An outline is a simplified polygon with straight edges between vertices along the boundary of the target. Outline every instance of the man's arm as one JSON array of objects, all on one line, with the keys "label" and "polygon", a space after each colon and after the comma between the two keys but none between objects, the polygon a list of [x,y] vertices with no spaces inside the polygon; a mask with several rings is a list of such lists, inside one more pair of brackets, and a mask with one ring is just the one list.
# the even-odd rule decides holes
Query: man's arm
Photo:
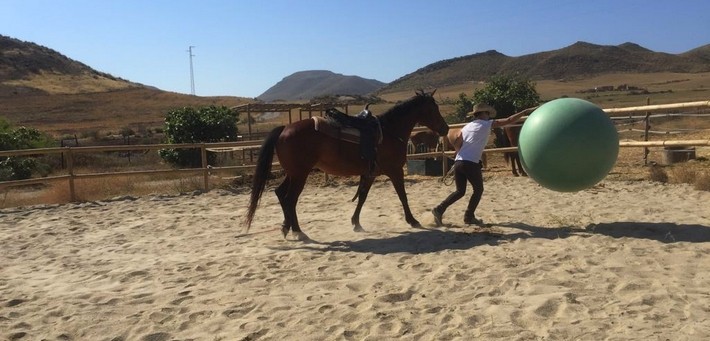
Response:
[{"label": "man's arm", "polygon": [[461,129],[450,129],[449,132],[446,137],[454,148],[457,153],[460,149],[463,143],[463,140],[462,133]]},{"label": "man's arm", "polygon": [[503,126],[512,124],[516,122],[522,118],[523,116],[532,113],[536,108],[537,110],[538,106],[530,108],[528,108],[523,110],[504,119],[501,119],[493,120],[492,127],[495,128]]}]

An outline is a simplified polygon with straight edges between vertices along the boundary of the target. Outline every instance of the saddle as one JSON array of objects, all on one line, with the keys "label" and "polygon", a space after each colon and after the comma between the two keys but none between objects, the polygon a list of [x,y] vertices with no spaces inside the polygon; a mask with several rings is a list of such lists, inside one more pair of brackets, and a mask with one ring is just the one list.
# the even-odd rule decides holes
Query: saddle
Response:
[{"label": "saddle", "polygon": [[373,116],[368,118],[360,118],[343,113],[335,108],[327,109],[323,117],[314,116],[315,130],[325,134],[333,138],[352,143],[361,144],[362,136],[364,131],[364,135],[370,135],[371,139],[378,144],[382,144],[382,132],[381,127],[377,118]]},{"label": "saddle", "polygon": [[371,176],[374,172],[376,164],[377,145],[382,144],[382,130],[378,119],[367,112],[370,115],[363,115],[356,117],[350,116],[334,108],[326,109],[324,117],[313,117],[315,125],[315,130],[325,134],[336,139],[360,145],[361,158],[365,160],[368,164],[368,170],[366,175]]}]

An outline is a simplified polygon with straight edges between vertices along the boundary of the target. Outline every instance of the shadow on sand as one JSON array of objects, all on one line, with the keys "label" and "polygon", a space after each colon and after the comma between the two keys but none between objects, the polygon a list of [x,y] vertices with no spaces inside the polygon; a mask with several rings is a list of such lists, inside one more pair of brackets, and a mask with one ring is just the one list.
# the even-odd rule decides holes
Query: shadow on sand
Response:
[{"label": "shadow on sand", "polygon": [[496,229],[431,229],[427,228],[415,229],[387,238],[369,238],[353,241],[346,241],[320,242],[314,241],[295,248],[317,251],[357,252],[379,254],[401,253],[420,254],[437,252],[447,250],[464,250],[483,245],[496,245],[503,241],[533,238],[556,239],[579,235],[589,236],[594,235],[603,235],[615,238],[632,238],[653,240],[664,243],[687,242],[697,243],[710,242],[710,227],[696,224],[657,223],[645,222],[615,222],[589,225],[585,228],[565,227],[554,228],[533,226],[521,223],[504,223],[494,225],[519,230],[502,232]]},{"label": "shadow on sand", "polygon": [[[699,243],[710,242],[710,227],[696,224],[680,224],[664,222],[615,222],[611,223],[590,224],[584,228],[560,227],[562,228],[545,228],[519,223],[503,224],[499,225],[525,231],[529,238],[544,238],[548,239],[565,238],[571,235],[578,235],[582,234],[591,235],[605,235],[614,238],[630,238],[654,240],[662,243],[685,242]],[[517,234],[507,236],[512,237]]]}]

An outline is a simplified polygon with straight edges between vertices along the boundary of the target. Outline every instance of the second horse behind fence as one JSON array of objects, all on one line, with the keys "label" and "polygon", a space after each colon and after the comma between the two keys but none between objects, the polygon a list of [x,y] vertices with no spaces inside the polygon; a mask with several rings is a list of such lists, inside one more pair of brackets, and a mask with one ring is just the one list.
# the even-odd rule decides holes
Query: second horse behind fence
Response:
[{"label": "second horse behind fence", "polygon": [[[522,126],[518,125],[512,125],[501,128],[495,128],[494,133],[496,137],[495,141],[496,147],[500,148],[509,147],[518,147],[518,140]],[[528,176],[523,168],[518,151],[513,152],[505,152],[504,157],[506,161],[511,167],[512,174],[515,176]]]}]

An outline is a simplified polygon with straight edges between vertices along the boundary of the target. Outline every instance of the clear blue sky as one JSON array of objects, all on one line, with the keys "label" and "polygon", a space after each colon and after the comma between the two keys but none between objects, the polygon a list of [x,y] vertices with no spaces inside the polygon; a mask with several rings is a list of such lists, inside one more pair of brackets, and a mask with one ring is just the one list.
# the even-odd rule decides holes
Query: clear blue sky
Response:
[{"label": "clear blue sky", "polygon": [[200,96],[233,96],[256,97],[291,73],[307,70],[325,70],[389,82],[434,62],[491,50],[514,56],[557,49],[582,41],[603,45],[616,45],[630,41],[658,52],[679,53],[710,43],[710,0],[599,0],[595,1],[549,0],[528,1],[490,0],[439,1],[435,0],[305,0],[299,1],[265,0],[0,0],[0,34],[46,46],[102,72],[169,91],[191,93],[188,46],[195,46],[193,62],[196,94]]}]

